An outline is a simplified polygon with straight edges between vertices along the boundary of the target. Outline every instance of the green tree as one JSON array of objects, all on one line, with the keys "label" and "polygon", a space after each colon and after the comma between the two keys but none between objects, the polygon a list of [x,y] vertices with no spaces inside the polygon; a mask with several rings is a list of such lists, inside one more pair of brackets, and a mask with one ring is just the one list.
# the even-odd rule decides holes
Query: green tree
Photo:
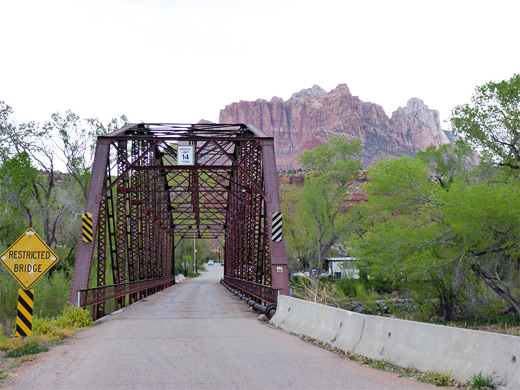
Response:
[{"label": "green tree", "polygon": [[520,283],[518,282],[520,266],[520,209],[520,186],[514,182],[503,183],[490,181],[468,186],[461,183],[447,193],[440,194],[439,200],[444,204],[443,210],[445,218],[449,224],[451,237],[446,242],[454,246],[458,253],[458,257],[468,265],[478,278],[482,280],[501,298],[509,304],[516,313],[520,315]]},{"label": "green tree", "polygon": [[24,221],[28,221],[28,226],[33,226],[33,188],[32,184],[36,179],[38,172],[31,164],[29,156],[25,151],[4,160],[0,168],[0,232],[1,242],[12,242],[22,233],[26,224]]},{"label": "green tree", "polygon": [[308,271],[315,256],[316,247],[311,236],[311,231],[310,227],[312,224],[309,220],[310,216],[301,209],[299,201],[300,190],[290,186],[281,186],[282,211],[284,218],[284,235],[289,257],[298,261],[304,271]]},{"label": "green tree", "polygon": [[[33,121],[16,125],[7,117],[13,112],[11,108],[4,105],[2,111],[5,119],[0,129],[0,139],[3,143],[2,147],[3,159],[2,163],[6,171],[13,171],[12,162],[27,163],[23,156],[29,156],[30,164],[24,168],[34,167],[38,171],[37,175],[32,173],[31,184],[28,188],[27,183],[22,180],[15,180],[12,184],[18,183],[21,187],[17,189],[11,187],[14,195],[29,188],[33,201],[30,208],[28,204],[20,203],[25,205],[29,226],[38,225],[42,227],[45,241],[52,246],[56,240],[56,229],[65,208],[56,203],[54,195],[56,184],[56,174],[54,162],[54,151],[49,142],[52,136],[47,129],[41,127]],[[2,180],[9,179],[2,176]]]},{"label": "green tree", "polygon": [[318,270],[322,268],[325,257],[331,249],[349,230],[352,226],[352,220],[348,212],[348,184],[356,175],[361,168],[360,160],[354,158],[361,152],[361,141],[357,140],[349,141],[346,137],[341,138],[329,138],[326,144],[320,145],[313,149],[304,152],[299,158],[302,168],[310,174],[305,180],[305,184],[299,195],[299,205],[301,210],[306,216],[305,220],[308,224],[309,237],[316,250]]},{"label": "green tree", "polygon": [[[368,170],[369,183],[367,184],[368,200],[367,204],[359,206],[363,218],[357,225],[351,240],[355,255],[362,263],[372,278],[391,283],[400,283],[405,281],[420,287],[424,294],[425,283],[432,287],[431,296],[437,298],[437,314],[447,319],[452,318],[459,295],[457,286],[464,271],[453,258],[456,254],[452,252],[451,246],[444,243],[447,233],[445,223],[439,209],[441,205],[437,198],[441,183],[430,180],[431,174],[427,164],[418,159],[405,157],[381,162]],[[434,159],[433,156],[424,156],[426,160]]]},{"label": "green tree", "polygon": [[58,113],[52,113],[50,121],[46,122],[44,126],[50,133],[57,133],[59,142],[55,142],[55,146],[60,152],[60,159],[66,166],[67,172],[80,187],[86,201],[91,168],[93,161],[97,138],[129,124],[127,119],[124,115],[119,118],[114,118],[106,126],[98,118],[83,119],[71,111],[67,111],[63,117]]},{"label": "green tree", "polygon": [[491,82],[476,88],[470,103],[456,107],[453,111],[450,121],[454,132],[472,144],[476,150],[480,150],[483,158],[499,165],[508,167],[516,170],[520,169],[520,73],[510,79],[499,82]]},{"label": "green tree", "polygon": [[12,134],[15,134],[16,128],[10,117],[13,113],[12,107],[8,106],[4,101],[0,101],[0,160],[4,161],[10,157],[11,153],[11,146],[12,142],[11,140]]},{"label": "green tree", "polygon": [[[456,146],[450,145],[445,147],[430,149],[420,154],[419,158],[404,158],[383,162],[369,169],[368,202],[363,211],[364,219],[356,228],[357,236],[352,242],[357,256],[365,261],[373,277],[381,277],[393,281],[413,280],[418,283],[425,282],[432,284],[439,302],[438,313],[446,319],[451,318],[457,305],[465,298],[468,285],[474,278],[482,281],[520,315],[519,255],[520,251],[520,217],[517,211],[520,206],[520,188],[515,181],[497,181],[495,176],[490,178],[475,175],[480,171],[471,169],[466,164],[467,153],[461,153],[448,168],[442,164],[431,166],[431,161],[448,161],[448,157],[457,155]],[[459,173],[445,176],[442,172],[456,172],[455,167],[462,167]]]},{"label": "green tree", "polygon": [[[9,186],[2,188],[2,200],[17,199],[14,204],[24,208],[25,223],[42,231],[45,242],[51,246],[57,243],[76,242],[69,237],[77,237],[78,219],[84,208],[88,180],[96,142],[96,137],[127,123],[125,115],[118,119],[114,119],[106,126],[97,119],[83,120],[69,110],[64,117],[57,113],[51,114],[51,120],[41,125],[34,122],[27,122],[17,125],[10,118],[13,112],[12,108],[0,101],[0,156],[2,167],[0,182],[10,182]],[[67,168],[67,174],[63,174],[56,169],[58,160],[62,160]]]},{"label": "green tree", "polygon": [[432,146],[428,147],[425,151],[420,151],[415,155],[418,159],[427,165],[436,180],[442,189],[448,189],[457,178],[466,177],[468,173],[468,168],[471,168],[476,155],[470,145],[466,142],[462,140],[458,140],[453,144],[445,144],[438,147]]}]

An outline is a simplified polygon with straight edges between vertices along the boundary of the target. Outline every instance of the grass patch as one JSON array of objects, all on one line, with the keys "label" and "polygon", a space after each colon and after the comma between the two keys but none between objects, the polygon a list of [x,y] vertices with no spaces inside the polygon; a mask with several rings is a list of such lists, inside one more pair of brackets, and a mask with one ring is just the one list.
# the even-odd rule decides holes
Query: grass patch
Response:
[{"label": "grass patch", "polygon": [[495,372],[492,373],[494,374],[487,375],[483,375],[481,371],[477,374],[471,376],[471,384],[473,389],[495,389],[496,387],[495,378],[496,380]]},{"label": "grass patch", "polygon": [[421,373],[415,366],[411,365],[411,366],[404,368],[401,373],[399,373],[398,377],[415,377],[419,375]]},{"label": "grass patch", "polygon": [[451,377],[451,372],[441,372],[436,370],[434,371],[429,371],[418,377],[419,380],[426,383],[430,383],[436,386],[440,387],[444,387],[452,385],[453,381]]},{"label": "grass patch", "polygon": [[[7,337],[0,332],[0,350],[7,351],[6,356],[11,357],[15,356],[9,356],[13,351],[18,350],[23,351],[25,347],[29,350],[34,349],[34,344],[49,346],[59,343],[61,339],[71,336],[75,330],[93,325],[89,312],[83,309],[76,307],[65,307],[61,315],[56,318],[49,319],[34,317],[31,336],[25,338],[17,337]],[[27,355],[27,353],[23,353],[17,356]]]},{"label": "grass patch", "polygon": [[388,363],[382,360],[375,360],[369,359],[369,362],[365,363],[367,364],[371,367],[378,370],[385,371],[385,364]]},{"label": "grass patch", "polygon": [[436,386],[441,386],[459,388],[469,388],[470,384],[463,384],[458,382],[451,378],[451,372],[445,372],[434,371],[424,372],[420,371],[412,365],[406,368],[397,366],[387,361],[368,358],[349,351],[345,351],[336,347],[332,347],[329,343],[317,340],[308,336],[300,335],[296,335],[303,340],[333,352],[343,357],[382,371],[391,372],[395,374],[399,377],[407,377],[426,383],[434,384]]},{"label": "grass patch", "polygon": [[50,347],[61,343],[63,338],[72,336],[76,330],[93,325],[89,311],[76,307],[65,307],[59,316],[49,319],[34,317],[31,336],[25,338],[17,337],[7,337],[0,331],[0,350],[6,351],[5,358],[0,358],[0,388],[2,387],[1,382],[10,373],[17,369],[20,364],[36,359],[36,354],[48,351]]},{"label": "grass patch", "polygon": [[188,273],[187,278],[193,278],[197,277],[201,275],[202,274],[198,272],[196,273]]},{"label": "grass patch", "polygon": [[8,358],[12,358],[24,356],[28,355],[32,355],[48,351],[48,347],[44,345],[39,344],[34,340],[30,340],[26,345],[7,351],[6,356]]}]

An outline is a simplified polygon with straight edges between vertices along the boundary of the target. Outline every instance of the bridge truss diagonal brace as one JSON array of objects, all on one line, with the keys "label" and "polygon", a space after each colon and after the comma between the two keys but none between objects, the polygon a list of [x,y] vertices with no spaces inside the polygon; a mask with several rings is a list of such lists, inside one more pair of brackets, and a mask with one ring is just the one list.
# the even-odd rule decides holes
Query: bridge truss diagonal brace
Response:
[{"label": "bridge truss diagonal brace", "polygon": [[77,253],[69,299],[69,305],[78,305],[78,291],[88,287],[93,255],[97,241],[95,238],[97,234],[99,223],[100,202],[103,200],[98,196],[104,188],[106,180],[106,166],[108,162],[111,142],[108,140],[98,140],[87,196],[85,212],[92,213],[92,242],[84,242],[79,238]]},{"label": "bridge truss diagonal brace", "polygon": [[[126,167],[124,171],[114,180],[112,182],[100,195],[101,198],[105,197],[108,192],[117,184],[129,173],[131,169],[135,169],[140,161],[156,148],[162,141],[156,141],[150,145],[147,150],[141,153],[139,157],[135,161],[131,162],[126,161]],[[117,145],[116,148],[117,150]]]},{"label": "bridge truss diagonal brace", "polygon": [[248,158],[252,151],[256,149],[258,145],[258,143],[254,145],[246,155],[242,157],[239,162],[232,156],[228,153],[222,147],[218,142],[214,141],[214,142],[224,155],[226,155],[233,164],[233,166],[237,167],[243,175],[247,177],[250,182],[257,190],[261,194],[265,197],[265,194],[263,190],[253,178],[249,174],[243,167],[243,162]]}]

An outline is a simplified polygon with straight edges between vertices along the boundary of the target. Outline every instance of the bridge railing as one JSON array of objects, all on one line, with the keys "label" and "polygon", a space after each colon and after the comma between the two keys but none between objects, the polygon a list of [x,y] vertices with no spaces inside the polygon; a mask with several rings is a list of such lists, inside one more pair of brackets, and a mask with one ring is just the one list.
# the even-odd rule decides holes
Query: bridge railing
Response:
[{"label": "bridge railing", "polygon": [[102,286],[77,291],[77,305],[80,307],[87,307],[104,303],[113,299],[116,299],[124,297],[128,295],[146,292],[146,296],[164,289],[174,284],[175,280],[175,276],[168,276],[159,278],[104,286]]}]

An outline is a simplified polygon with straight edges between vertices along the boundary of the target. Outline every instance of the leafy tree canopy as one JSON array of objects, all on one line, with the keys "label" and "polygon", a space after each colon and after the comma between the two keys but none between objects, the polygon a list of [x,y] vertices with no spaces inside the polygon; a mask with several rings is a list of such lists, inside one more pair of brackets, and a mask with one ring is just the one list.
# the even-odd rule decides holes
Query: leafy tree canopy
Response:
[{"label": "leafy tree canopy", "polygon": [[[327,143],[305,152],[299,158],[303,168],[308,174],[304,186],[298,194],[298,213],[302,214],[297,218],[306,226],[299,231],[306,236],[300,238],[307,241],[310,247],[304,251],[307,255],[315,255],[317,259],[317,267],[321,268],[325,257],[331,249],[346,233],[352,225],[352,219],[347,215],[348,187],[349,181],[354,178],[361,167],[361,162],[355,157],[361,152],[361,142],[357,140],[349,140],[345,137],[342,138],[329,138]],[[297,249],[302,254],[302,247]]]},{"label": "leafy tree canopy", "polygon": [[397,282],[410,279],[432,283],[436,286],[444,317],[451,317],[456,306],[457,298],[467,289],[467,285],[473,276],[481,280],[516,311],[520,313],[519,267],[520,231],[520,187],[516,181],[495,181],[477,176],[464,160],[467,155],[465,149],[460,153],[460,145],[447,145],[439,148],[430,148],[415,158],[405,157],[380,163],[367,171],[371,182],[367,185],[368,201],[362,208],[363,219],[357,226],[352,241],[357,256],[369,267],[371,276]]},{"label": "leafy tree canopy", "polygon": [[501,166],[506,166],[516,170],[520,168],[520,73],[510,79],[499,82],[491,82],[476,88],[470,103],[456,107],[452,112],[451,123],[454,132],[470,142],[477,150],[481,151],[483,158],[494,162]]}]

